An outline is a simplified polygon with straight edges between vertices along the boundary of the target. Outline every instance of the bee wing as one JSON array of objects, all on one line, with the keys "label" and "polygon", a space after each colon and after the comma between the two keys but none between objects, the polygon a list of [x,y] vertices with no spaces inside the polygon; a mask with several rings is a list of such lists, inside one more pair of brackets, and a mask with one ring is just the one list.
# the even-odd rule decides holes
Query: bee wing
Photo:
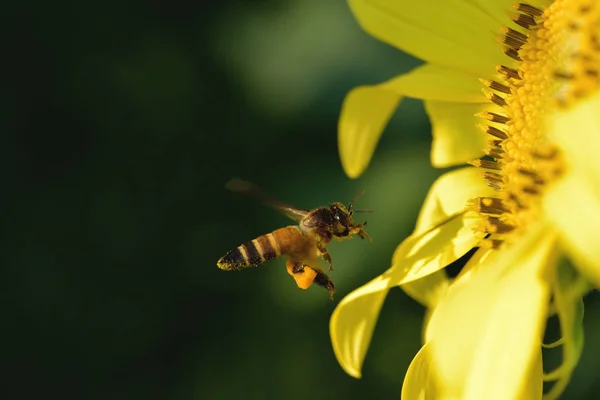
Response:
[{"label": "bee wing", "polygon": [[277,209],[293,220],[299,221],[303,219],[310,210],[299,209],[290,205],[280,201],[253,183],[239,179],[233,179],[226,183],[226,188],[231,191],[251,196],[256,198],[266,204]]}]

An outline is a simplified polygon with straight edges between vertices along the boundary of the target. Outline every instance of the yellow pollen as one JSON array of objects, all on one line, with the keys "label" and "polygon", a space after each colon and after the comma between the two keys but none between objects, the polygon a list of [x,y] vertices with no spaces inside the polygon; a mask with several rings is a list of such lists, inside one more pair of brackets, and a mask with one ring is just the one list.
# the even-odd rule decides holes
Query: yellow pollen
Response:
[{"label": "yellow pollen", "polygon": [[482,198],[471,201],[469,208],[478,212],[484,217],[480,229],[489,235],[484,245],[496,248],[538,217],[540,197],[546,186],[557,178],[563,170],[561,155],[558,149],[546,136],[546,120],[557,108],[569,106],[600,88],[600,0],[556,0],[543,10],[525,3],[515,4],[514,25],[505,29],[499,43],[507,57],[506,65],[496,66],[497,74],[491,79],[480,79],[487,88],[483,91],[491,103],[489,111],[479,114],[483,121],[481,128],[492,138],[483,158],[470,163],[482,169],[482,177],[489,186],[497,190],[498,198]]}]

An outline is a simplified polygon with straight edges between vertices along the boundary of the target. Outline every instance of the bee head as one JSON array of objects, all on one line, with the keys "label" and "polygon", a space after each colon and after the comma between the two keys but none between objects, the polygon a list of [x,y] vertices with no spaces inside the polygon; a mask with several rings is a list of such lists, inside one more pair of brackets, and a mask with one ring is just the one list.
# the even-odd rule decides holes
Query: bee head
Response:
[{"label": "bee head", "polygon": [[354,222],[352,216],[353,212],[345,207],[344,205],[338,202],[330,204],[330,209],[331,215],[333,219],[332,224],[332,232],[334,235],[339,237],[348,236],[350,229],[354,226]]},{"label": "bee head", "polygon": [[[329,208],[333,219],[332,228],[332,234],[339,238],[350,237],[357,234],[362,239],[366,238],[371,239],[363,228],[366,224],[366,221],[359,224],[355,224],[352,216],[354,213],[353,205],[356,200],[362,193],[359,193],[349,204],[347,208],[341,203],[337,202],[331,204]],[[370,212],[367,210],[355,210],[358,212]]]}]

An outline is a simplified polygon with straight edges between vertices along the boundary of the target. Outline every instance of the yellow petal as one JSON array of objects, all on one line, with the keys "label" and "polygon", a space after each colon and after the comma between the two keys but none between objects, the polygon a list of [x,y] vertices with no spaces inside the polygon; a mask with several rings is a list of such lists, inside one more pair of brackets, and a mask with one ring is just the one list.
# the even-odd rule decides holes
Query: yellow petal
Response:
[{"label": "yellow petal", "polygon": [[544,203],[547,218],[557,226],[561,233],[561,241],[566,248],[570,256],[580,269],[581,273],[591,280],[596,287],[600,287],[600,247],[597,242],[600,232],[600,157],[600,112],[600,93],[590,98],[581,101],[575,106],[567,110],[556,113],[549,135],[561,146],[567,166],[567,170],[563,179],[549,187]]},{"label": "yellow petal", "polygon": [[407,292],[424,303],[436,304],[440,296],[446,292],[448,283],[443,272],[417,284],[416,279],[432,274],[464,254],[482,238],[484,234],[472,232],[472,222],[464,211],[469,198],[489,195],[494,192],[483,183],[476,168],[464,168],[447,173],[439,178],[432,186],[423,206],[414,235],[409,238],[397,249],[393,266],[383,274],[345,297],[337,306],[330,321],[330,333],[335,355],[343,369],[352,376],[359,377],[362,365],[382,303],[390,287],[411,282],[406,288]]},{"label": "yellow petal", "polygon": [[523,383],[524,386],[520,392],[517,400],[528,400],[543,399],[543,363],[541,347],[536,350],[537,351],[529,377]]},{"label": "yellow petal", "polygon": [[[485,262],[473,268],[470,272],[453,283],[446,298],[441,301],[435,310],[427,327],[426,340],[430,344],[432,359],[444,389],[444,393],[463,399],[507,399],[518,398],[529,389],[526,385],[536,374],[535,370],[545,323],[549,294],[547,269],[552,268],[554,237],[547,234],[547,227],[539,224],[531,227],[526,236],[508,248],[491,254]],[[541,379],[534,384],[541,386]]]},{"label": "yellow petal", "polygon": [[339,363],[346,373],[356,378],[360,378],[362,366],[382,304],[389,290],[388,280],[380,276],[356,290],[344,298],[335,309],[330,320],[330,334],[334,352]]},{"label": "yellow petal", "polygon": [[[533,0],[526,2],[540,9],[544,9],[544,8],[549,6],[555,0]],[[488,1],[486,0],[480,0],[483,1]]]},{"label": "yellow petal", "polygon": [[485,234],[474,229],[478,219],[475,213],[468,212],[452,216],[441,224],[426,232],[410,236],[397,248],[393,256],[391,268],[386,273],[390,280],[390,285],[404,285],[436,272],[452,263],[476,246],[484,238]]},{"label": "yellow petal", "polygon": [[[498,42],[494,35],[502,31],[502,26],[497,20],[470,3],[462,0],[449,0],[436,2],[403,0],[349,0],[350,7],[361,25],[367,32],[379,39],[428,62],[461,70],[477,76],[488,76],[496,65],[511,63],[510,59],[498,50]],[[488,2],[487,7],[502,9],[492,2]]]},{"label": "yellow petal", "polygon": [[393,91],[385,89],[381,86],[362,86],[353,89],[347,95],[343,104],[338,126],[338,144],[342,165],[347,175],[351,178],[356,178],[365,170],[371,159],[383,130],[400,102],[401,96]]},{"label": "yellow petal", "polygon": [[[446,399],[454,399],[458,400],[462,397],[444,391],[436,371],[435,366],[432,362],[430,345],[427,342],[420,350],[412,361],[406,373],[402,389],[401,399],[409,400]],[[542,399],[543,387],[542,383],[543,369],[542,355],[541,350],[538,350],[530,376],[524,384],[524,388],[514,400],[529,400]]]},{"label": "yellow petal", "polygon": [[419,214],[414,234],[427,231],[443,222],[453,215],[460,213],[466,209],[469,200],[477,197],[492,196],[497,192],[487,186],[481,176],[481,171],[473,167],[468,167],[457,169],[444,174],[433,183],[425,199]]},{"label": "yellow petal", "polygon": [[421,209],[414,233],[400,244],[394,254],[391,267],[386,274],[390,279],[390,285],[402,285],[424,277],[445,267],[465,254],[479,243],[485,234],[476,228],[480,222],[479,215],[473,212],[466,211],[469,199],[494,195],[495,192],[484,183],[477,168],[464,168],[450,172],[437,179],[432,186]]},{"label": "yellow petal", "polygon": [[[493,18],[497,21],[503,26],[510,26],[515,23],[511,20],[509,11],[513,10],[513,6],[515,5],[515,0],[494,0],[492,3],[488,0],[471,0],[471,2],[483,12],[487,14]],[[529,0],[528,2],[530,5],[531,3]]]},{"label": "yellow petal", "polygon": [[[441,166],[457,164],[480,157],[487,144],[487,136],[477,128],[474,114],[490,107],[489,102],[484,105],[478,104],[484,101],[479,80],[460,72],[444,67],[426,64],[410,72],[376,86],[361,86],[350,91],[344,100],[338,128],[338,144],[343,168],[349,177],[356,178],[365,170],[371,159],[377,144],[389,120],[403,97],[410,97],[440,101],[434,102],[430,114],[433,118],[434,134],[434,150],[442,155]],[[461,108],[454,105],[455,100],[467,104]],[[450,157],[458,162],[443,161]],[[478,151],[473,151],[474,146]]]},{"label": "yellow petal", "polygon": [[479,80],[471,75],[465,73],[455,69],[432,64],[426,64],[416,68],[409,72],[394,78],[382,84],[383,87],[394,91],[403,96],[428,100],[433,100],[447,102],[476,103],[489,103],[483,94],[482,90],[483,86]]},{"label": "yellow petal", "polygon": [[482,124],[483,120],[475,114],[491,109],[490,104],[478,103],[454,103],[435,101],[425,101],[425,107],[431,121],[433,140],[431,154],[431,161],[433,166],[441,168],[461,164],[482,157],[491,137],[480,129],[477,124]]},{"label": "yellow petal", "polygon": [[[496,20],[503,26],[512,26],[514,23],[510,17],[511,15],[510,11],[514,11],[514,6],[518,3],[513,0],[470,0],[470,2],[480,9],[480,10]],[[550,4],[554,0],[528,0],[526,3],[542,10]]]},{"label": "yellow petal", "polygon": [[413,359],[407,371],[402,388],[401,398],[408,400],[442,399],[440,388],[438,387],[437,376],[432,367],[431,358],[427,344],[425,344]]}]

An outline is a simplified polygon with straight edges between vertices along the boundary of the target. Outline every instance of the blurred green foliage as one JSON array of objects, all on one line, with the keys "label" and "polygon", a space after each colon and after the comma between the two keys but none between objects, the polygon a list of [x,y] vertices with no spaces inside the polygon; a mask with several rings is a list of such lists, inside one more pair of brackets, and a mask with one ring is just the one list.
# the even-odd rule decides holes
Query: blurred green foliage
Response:
[{"label": "blurred green foliage", "polygon": [[[295,0],[186,2],[109,0],[102,2],[12,2],[4,7],[5,71],[0,110],[0,157],[3,186],[3,362],[2,386],[9,398],[166,399],[278,399],[397,398],[408,362],[419,348],[423,309],[396,289],[387,300],[360,381],[343,374],[332,353],[328,330],[329,317],[337,302],[347,293],[385,270],[398,243],[411,231],[421,202],[438,173],[429,166],[430,125],[420,103],[406,99],[385,134],[368,173],[354,182],[345,177],[338,160],[336,144],[337,117],[345,93],[355,85],[381,82],[420,63],[362,33],[344,1]],[[256,182],[289,203],[308,209],[334,201],[348,201],[361,189],[367,190],[358,205],[376,210],[367,216],[373,244],[356,240],[330,246],[336,269],[331,275],[339,291],[332,303],[323,289],[298,290],[279,259],[259,268],[233,273],[217,270],[216,259],[244,241],[291,223],[276,212],[226,191],[223,183],[237,176]],[[597,371],[599,360],[585,355],[569,390],[574,394],[591,393],[589,370]],[[590,320],[588,338],[600,333],[600,322]],[[585,351],[598,351],[598,344],[589,339]]]}]

